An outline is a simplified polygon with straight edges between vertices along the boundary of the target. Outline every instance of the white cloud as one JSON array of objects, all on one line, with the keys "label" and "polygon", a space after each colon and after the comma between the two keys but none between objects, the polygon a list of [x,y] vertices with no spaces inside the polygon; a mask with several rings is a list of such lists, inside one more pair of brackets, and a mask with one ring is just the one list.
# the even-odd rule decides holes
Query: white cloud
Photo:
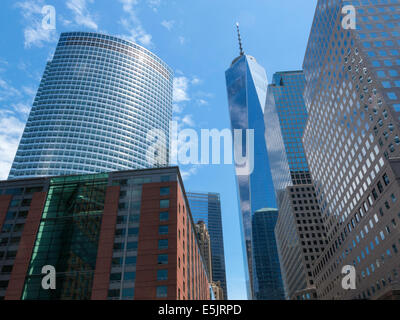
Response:
[{"label": "white cloud", "polygon": [[138,42],[143,45],[149,47],[153,46],[152,39],[152,35],[146,32],[140,20],[137,16],[135,9],[135,7],[139,2],[136,0],[119,0],[123,6],[123,10],[128,16],[128,18],[122,18],[120,21],[121,25],[125,28],[129,35],[121,35],[121,37],[125,38],[133,42]]},{"label": "white cloud", "polygon": [[175,21],[173,20],[166,21],[168,20],[163,20],[161,23],[161,25],[167,29],[168,31],[172,30],[173,27],[175,23]]},{"label": "white cloud", "polygon": [[13,104],[11,105],[14,110],[19,113],[20,113],[25,116],[29,115],[31,108],[32,104],[28,103],[18,102],[20,103]]},{"label": "white cloud", "polygon": [[186,41],[186,39],[182,36],[181,35],[178,39],[181,45],[183,45]]},{"label": "white cloud", "polygon": [[179,102],[188,101],[190,100],[188,93],[189,80],[184,76],[179,76],[181,77],[175,77],[173,81],[173,101],[179,103]]},{"label": "white cloud", "polygon": [[197,174],[198,172],[198,166],[190,166],[188,169],[184,168],[185,169],[180,169],[181,175],[183,179],[187,179],[192,176]]},{"label": "white cloud", "polygon": [[193,127],[195,126],[195,124],[192,118],[192,117],[193,116],[188,114],[184,116],[181,121],[182,121],[182,123],[188,126]]},{"label": "white cloud", "polygon": [[25,124],[23,123],[15,117],[10,115],[6,112],[1,112],[0,115],[1,116],[0,121],[0,179],[6,179],[7,177],[13,161]]},{"label": "white cloud", "polygon": [[29,0],[25,1],[16,3],[16,7],[20,9],[20,13],[21,13],[25,21],[26,25],[24,31],[24,42],[25,48],[29,48],[33,46],[43,47],[44,43],[49,42],[53,42],[57,41],[56,30],[43,29],[42,22],[43,16],[41,12],[43,7],[45,4],[43,0]]},{"label": "white cloud", "polygon": [[183,107],[181,105],[177,104],[173,104],[173,112],[176,113],[181,113],[183,111]]},{"label": "white cloud", "polygon": [[[76,24],[80,26],[84,26],[90,29],[97,30],[98,28],[98,24],[96,23],[94,18],[87,8],[88,3],[93,3],[93,0],[68,0],[66,3],[67,8],[68,8],[73,12],[74,16],[74,20]],[[64,24],[67,21],[69,20],[64,20]]]},{"label": "white cloud", "polygon": [[24,93],[33,98],[36,94],[36,92],[35,88],[26,86],[23,86],[22,89],[24,92]]},{"label": "white cloud", "polygon": [[161,0],[147,0],[147,3],[149,7],[153,9],[153,11],[157,12],[158,10],[158,8],[161,4]]},{"label": "white cloud", "polygon": [[15,88],[10,84],[6,81],[4,79],[0,78],[0,101],[3,101],[12,98],[14,99],[22,96],[20,91]]},{"label": "white cloud", "polygon": [[193,77],[192,81],[191,79],[191,84],[193,85],[197,85],[202,83],[202,80],[197,77]]},{"label": "white cloud", "polygon": [[67,27],[71,25],[72,23],[73,22],[69,19],[67,19],[62,15],[58,15],[59,22],[60,20],[62,24]]},{"label": "white cloud", "polygon": [[208,103],[206,100],[202,99],[198,99],[197,102],[200,106],[204,106],[209,104]]}]

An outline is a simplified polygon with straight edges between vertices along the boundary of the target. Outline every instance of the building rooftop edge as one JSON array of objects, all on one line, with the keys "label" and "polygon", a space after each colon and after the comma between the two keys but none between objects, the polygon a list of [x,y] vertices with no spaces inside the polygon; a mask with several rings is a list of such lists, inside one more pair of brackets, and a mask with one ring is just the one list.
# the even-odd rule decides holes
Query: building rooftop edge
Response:
[{"label": "building rooftop edge", "polygon": [[105,33],[98,32],[82,31],[67,31],[65,32],[61,32],[60,37],[60,39],[63,35],[74,34],[72,33],[88,34],[100,36],[106,36],[115,39],[115,40],[124,41],[131,44],[139,47],[149,55],[149,56],[157,58],[163,65],[168,71],[172,76],[174,73],[172,68],[162,59],[157,55],[148,49],[137,43],[127,39],[109,34]]}]

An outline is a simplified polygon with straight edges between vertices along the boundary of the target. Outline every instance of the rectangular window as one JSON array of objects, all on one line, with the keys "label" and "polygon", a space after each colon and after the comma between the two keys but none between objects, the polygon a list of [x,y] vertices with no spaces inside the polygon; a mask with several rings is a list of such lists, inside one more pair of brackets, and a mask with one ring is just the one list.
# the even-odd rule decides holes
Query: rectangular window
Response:
[{"label": "rectangular window", "polygon": [[160,190],[160,196],[166,196],[170,194],[170,187],[161,187]]},{"label": "rectangular window", "polygon": [[389,185],[390,181],[387,175],[388,174],[384,174],[383,176],[383,180],[386,186]]},{"label": "rectangular window", "polygon": [[21,206],[25,207],[26,206],[30,206],[32,199],[24,199],[21,204]]},{"label": "rectangular window", "polygon": [[126,257],[125,264],[128,265],[135,265],[136,263],[136,261],[137,257],[135,256],[133,257]]},{"label": "rectangular window", "polygon": [[111,298],[119,298],[120,294],[120,290],[118,289],[111,289],[113,290],[109,290],[108,293],[108,297]]},{"label": "rectangular window", "polygon": [[167,286],[158,286],[157,289],[157,298],[166,298],[167,296]]},{"label": "rectangular window", "polygon": [[168,270],[166,269],[162,269],[164,270],[158,270],[157,273],[157,280],[159,281],[163,281],[168,280]]},{"label": "rectangular window", "polygon": [[161,212],[160,215],[160,221],[168,221],[169,219],[169,212]]},{"label": "rectangular window", "polygon": [[122,258],[113,258],[112,261],[112,266],[114,267],[118,267],[122,266]]},{"label": "rectangular window", "polygon": [[121,273],[112,273],[110,276],[110,281],[120,281],[121,279]]},{"label": "rectangular window", "polygon": [[169,230],[168,231],[168,226],[159,226],[159,234],[162,235],[167,235]]},{"label": "rectangular window", "polygon": [[162,250],[167,249],[168,249],[168,239],[162,239],[158,241],[158,249]]},{"label": "rectangular window", "polygon": [[9,206],[12,207],[18,207],[19,206],[21,201],[19,200],[15,200],[11,201],[11,202]]},{"label": "rectangular window", "polygon": [[138,242],[128,242],[127,245],[127,249],[128,251],[137,250],[138,246]]},{"label": "rectangular window", "polygon": [[127,289],[123,289],[122,293],[122,297],[126,298],[131,297],[133,298],[134,296],[134,288],[125,288]]},{"label": "rectangular window", "polygon": [[124,280],[126,281],[130,281],[135,280],[135,276],[136,276],[135,272],[125,272],[124,276]]},{"label": "rectangular window", "polygon": [[170,201],[168,200],[160,200],[160,208],[169,208],[170,204]]},{"label": "rectangular window", "polygon": [[14,189],[7,189],[5,193],[7,195],[22,195],[23,191],[23,188],[16,188]]},{"label": "rectangular window", "polygon": [[138,235],[139,229],[137,228],[129,228],[128,231],[128,235],[130,236],[134,236]]},{"label": "rectangular window", "polygon": [[168,264],[168,255],[162,254],[163,255],[158,255],[158,264],[159,264],[163,265]]}]

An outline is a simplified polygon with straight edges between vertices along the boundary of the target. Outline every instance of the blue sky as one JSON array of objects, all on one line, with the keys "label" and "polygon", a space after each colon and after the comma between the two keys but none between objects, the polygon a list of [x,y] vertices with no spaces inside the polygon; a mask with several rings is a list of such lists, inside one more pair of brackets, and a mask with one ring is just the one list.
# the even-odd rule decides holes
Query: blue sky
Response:
[{"label": "blue sky", "polygon": [[[35,95],[47,60],[51,59],[60,33],[66,31],[94,31],[127,38],[140,44],[152,51],[165,61],[175,72],[174,107],[174,117],[180,124],[181,128],[188,127],[196,129],[221,129],[230,128],[224,73],[239,52],[236,35],[235,22],[239,20],[245,52],[252,55],[266,70],[270,81],[274,72],[301,69],[302,63],[317,0],[93,0],[2,0],[0,19],[0,179],[6,178]],[[232,165],[188,166],[182,167],[186,190],[220,192],[222,197],[223,220],[229,299],[246,299],[234,170]],[[56,10],[56,31],[41,30],[42,10],[43,5],[53,5]]]}]

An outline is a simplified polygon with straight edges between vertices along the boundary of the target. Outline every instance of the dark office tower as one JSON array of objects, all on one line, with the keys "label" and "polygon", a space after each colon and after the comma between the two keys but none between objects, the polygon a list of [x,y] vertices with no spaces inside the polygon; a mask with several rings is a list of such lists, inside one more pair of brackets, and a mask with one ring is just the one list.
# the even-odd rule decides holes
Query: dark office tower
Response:
[{"label": "dark office tower", "polygon": [[273,77],[273,82],[268,86],[268,90],[264,117],[266,130],[265,134],[273,181],[278,201],[279,214],[276,229],[276,236],[286,296],[289,299],[310,299],[315,299],[315,281],[312,275],[314,261],[318,258],[326,243],[324,228],[319,208],[303,148],[302,137],[307,118],[307,112],[303,97],[305,81],[302,71],[276,72]]},{"label": "dark office tower", "polygon": [[[181,177],[178,168],[161,168],[96,174],[8,180],[0,182],[0,300],[178,300],[209,300],[212,290],[211,283],[203,257]],[[56,290],[45,290],[42,286],[42,267],[51,265],[56,269]]]},{"label": "dark office tower", "polygon": [[187,195],[192,215],[195,222],[196,223],[203,221],[207,227],[210,238],[211,245],[212,277],[213,282],[220,282],[225,299],[228,299],[227,290],[224,247],[221,206],[220,195],[217,193],[203,193],[187,192]]},{"label": "dark office tower", "polygon": [[[307,83],[305,93],[308,119],[303,138],[306,153],[327,233],[329,244],[315,264],[318,297],[324,299],[372,299],[395,298],[399,279],[400,197],[398,162],[400,155],[400,129],[399,125],[400,107],[400,40],[399,17],[400,3],[396,1],[353,1],[357,14],[356,29],[344,29],[342,9],[349,1],[332,1],[320,0],[317,7],[303,66]],[[341,269],[347,265],[354,266],[356,273],[356,290],[343,290]]]},{"label": "dark office tower", "polygon": [[[263,116],[267,87],[267,79],[265,71],[256,61],[254,57],[244,54],[241,48],[239,56],[234,59],[230,67],[226,72],[226,79],[231,127],[233,133],[238,132],[243,132],[243,137],[247,129],[254,130],[254,142],[255,150],[253,155],[248,155],[254,158],[254,169],[246,174],[238,164],[236,166],[237,188],[238,192],[242,235],[245,263],[245,268],[248,292],[249,298],[252,298],[252,288],[255,284],[256,280],[252,275],[254,265],[252,255],[252,231],[252,215],[258,210],[267,207],[275,208],[276,204],[264,136],[265,127],[264,126]],[[242,140],[242,150],[247,150],[247,141],[245,137]]]},{"label": "dark office tower", "polygon": [[257,210],[252,217],[253,247],[253,251],[255,266],[255,271],[254,275],[257,279],[256,284],[254,287],[254,299],[259,300],[284,300],[285,298],[283,284],[281,276],[280,266],[277,249],[274,230],[275,228],[278,216],[278,210],[276,209],[262,208],[264,209]]},{"label": "dark office tower", "polygon": [[[94,173],[146,168],[168,164],[169,152],[169,122],[172,117],[172,99],[173,75],[171,70],[162,60],[146,49],[134,43],[111,36],[93,33],[80,32],[62,33],[53,58],[47,65],[9,175],[10,179],[31,177]],[[166,148],[158,151],[152,149],[153,135],[146,136],[152,129],[160,129],[164,136],[159,135],[160,141]]]}]

